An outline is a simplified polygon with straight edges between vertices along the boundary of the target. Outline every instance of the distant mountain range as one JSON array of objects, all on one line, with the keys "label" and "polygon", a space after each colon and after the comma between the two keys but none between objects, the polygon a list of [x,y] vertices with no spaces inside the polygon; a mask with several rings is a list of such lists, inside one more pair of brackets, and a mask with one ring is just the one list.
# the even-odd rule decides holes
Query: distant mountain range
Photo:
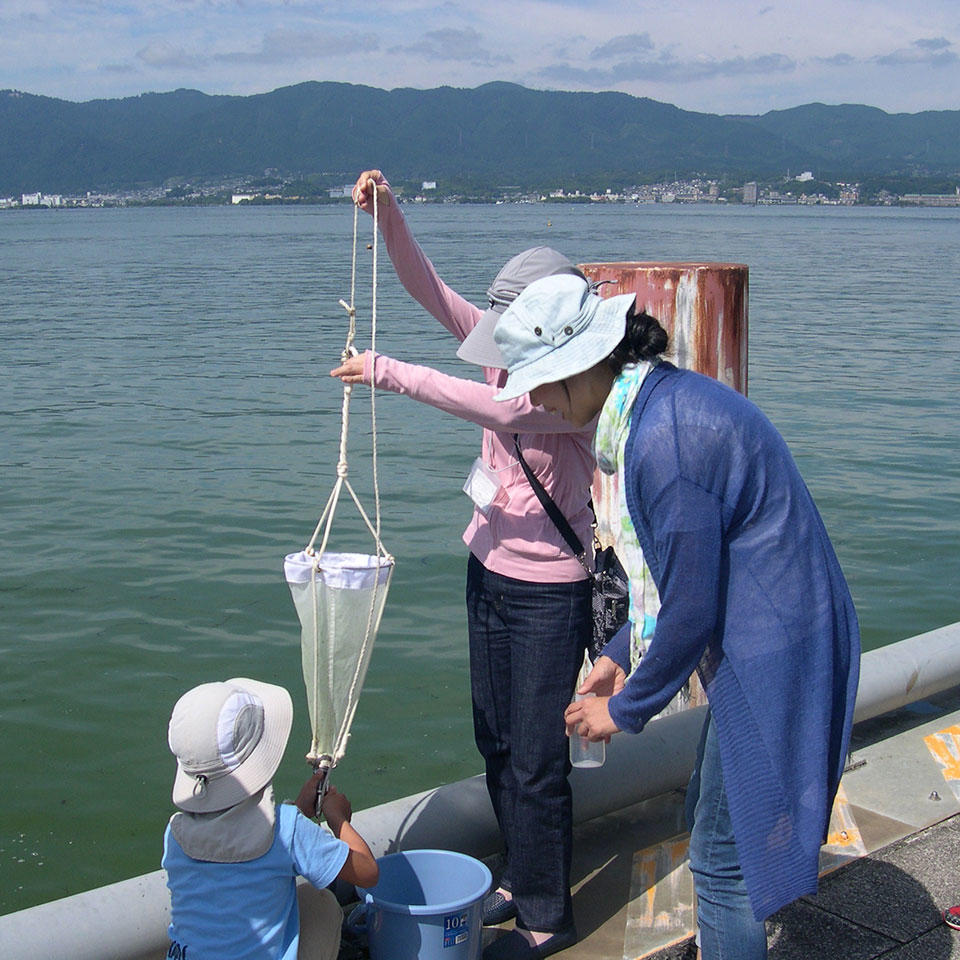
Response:
[{"label": "distant mountain range", "polygon": [[511,185],[525,188],[578,185],[619,186],[695,174],[752,180],[812,170],[819,179],[960,174],[960,110],[891,115],[868,106],[811,104],[757,116],[724,116],[686,111],[668,104],[618,93],[545,92],[499,81],[473,89],[385,90],[351,84],[310,82],[252,96],[211,96],[192,90],[78,103],[8,90],[0,92],[0,197],[31,191],[68,193],[162,183],[171,178],[221,178],[262,175],[268,169],[294,175],[327,174],[344,182],[366,166],[377,165],[398,178]]}]

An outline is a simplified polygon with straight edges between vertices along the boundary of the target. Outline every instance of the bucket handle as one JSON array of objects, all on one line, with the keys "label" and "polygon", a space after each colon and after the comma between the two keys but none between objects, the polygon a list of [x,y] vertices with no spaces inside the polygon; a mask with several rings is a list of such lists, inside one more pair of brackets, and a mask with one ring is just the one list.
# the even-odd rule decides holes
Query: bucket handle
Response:
[{"label": "bucket handle", "polygon": [[345,922],[345,927],[348,932],[355,937],[364,941],[366,940],[368,935],[367,916],[368,909],[373,900],[371,895],[367,894],[364,902],[357,905],[350,913]]}]

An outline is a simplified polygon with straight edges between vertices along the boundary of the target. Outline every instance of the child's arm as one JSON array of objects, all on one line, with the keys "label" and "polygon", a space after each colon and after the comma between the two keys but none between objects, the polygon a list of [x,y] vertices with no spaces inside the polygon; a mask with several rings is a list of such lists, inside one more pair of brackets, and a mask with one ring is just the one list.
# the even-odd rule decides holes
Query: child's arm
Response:
[{"label": "child's arm", "polygon": [[[348,845],[349,851],[347,858],[338,876],[348,882],[366,888],[377,884],[379,877],[379,867],[367,844],[350,824],[352,810],[348,799],[331,786],[327,791],[322,804],[322,811],[331,830],[336,837]],[[320,776],[313,776],[305,783],[296,800],[296,805],[305,816],[312,820],[317,816],[316,799]]]},{"label": "child's arm", "polygon": [[379,867],[367,844],[349,822],[352,814],[351,806],[347,798],[333,787],[329,787],[323,801],[322,810],[328,825],[337,838],[347,843],[350,850],[339,876],[348,882],[366,888],[376,885],[379,878]]}]

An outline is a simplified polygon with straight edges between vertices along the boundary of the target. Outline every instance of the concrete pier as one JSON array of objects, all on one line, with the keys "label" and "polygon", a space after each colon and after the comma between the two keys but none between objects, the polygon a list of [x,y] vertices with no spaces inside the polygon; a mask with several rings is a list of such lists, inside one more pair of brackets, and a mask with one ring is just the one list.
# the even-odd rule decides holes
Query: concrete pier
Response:
[{"label": "concrete pier", "polygon": [[[828,846],[822,851],[820,888],[816,896],[801,898],[768,920],[769,958],[775,960],[960,960],[960,934],[942,923],[942,911],[960,900],[960,689],[954,687],[856,725]],[[684,866],[686,833],[682,815],[682,790],[579,826],[576,837],[574,911],[582,941],[561,955],[570,960],[695,960],[692,929],[678,929],[693,917],[692,886]],[[648,882],[650,863],[659,869],[652,886]]]}]

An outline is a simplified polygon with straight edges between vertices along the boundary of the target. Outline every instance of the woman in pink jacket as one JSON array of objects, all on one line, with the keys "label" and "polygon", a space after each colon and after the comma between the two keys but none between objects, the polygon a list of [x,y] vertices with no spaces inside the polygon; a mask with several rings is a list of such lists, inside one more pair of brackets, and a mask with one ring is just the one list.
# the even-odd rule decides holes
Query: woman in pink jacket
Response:
[{"label": "woman in pink jacket", "polygon": [[377,354],[374,369],[370,352],[347,361],[331,373],[349,384],[375,380],[376,387],[402,394],[482,426],[481,464],[474,464],[475,511],[463,537],[470,551],[466,590],[475,739],[486,765],[487,785],[507,851],[501,885],[485,902],[484,923],[500,923],[517,916],[517,931],[492,943],[484,957],[547,956],[576,942],[569,889],[572,825],[568,748],[563,719],[591,631],[591,582],[537,499],[517,459],[515,439],[531,469],[556,502],[583,543],[592,543],[590,489],[594,466],[592,447],[593,424],[577,428],[522,397],[504,404],[493,401],[506,379],[492,334],[498,317],[526,284],[547,275],[579,272],[566,258],[545,246],[525,251],[504,265],[489,291],[489,310],[476,308],[444,284],[413,237],[386,180],[377,169],[360,175],[353,196],[363,209],[372,213],[374,187],[377,191],[379,225],[396,272],[407,291],[461,343],[458,356],[485,365],[483,384]]}]

